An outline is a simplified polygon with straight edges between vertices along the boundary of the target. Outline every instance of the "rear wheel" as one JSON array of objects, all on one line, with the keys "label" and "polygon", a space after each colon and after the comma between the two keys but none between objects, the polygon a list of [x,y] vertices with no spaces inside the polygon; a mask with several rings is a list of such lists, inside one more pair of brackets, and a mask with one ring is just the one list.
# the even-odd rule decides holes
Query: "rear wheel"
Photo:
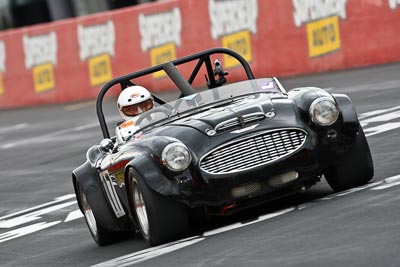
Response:
[{"label": "rear wheel", "polygon": [[170,199],[155,192],[141,179],[132,168],[129,172],[129,177],[131,185],[132,205],[134,215],[144,239],[152,245],[156,245],[175,240],[187,234],[189,227],[187,207],[180,203],[172,199]]},{"label": "rear wheel", "polygon": [[372,178],[374,174],[374,170],[373,163],[369,146],[361,126],[360,126],[357,137],[345,156],[343,158],[340,163],[327,169],[324,174],[329,185],[336,191],[340,191],[363,185],[369,182]]},{"label": "rear wheel", "polygon": [[80,185],[78,185],[79,191],[80,200],[82,207],[83,214],[88,227],[91,234],[96,243],[101,246],[110,244],[120,240],[125,236],[122,232],[118,232],[109,230],[103,227],[97,222],[95,214],[87,198]]}]

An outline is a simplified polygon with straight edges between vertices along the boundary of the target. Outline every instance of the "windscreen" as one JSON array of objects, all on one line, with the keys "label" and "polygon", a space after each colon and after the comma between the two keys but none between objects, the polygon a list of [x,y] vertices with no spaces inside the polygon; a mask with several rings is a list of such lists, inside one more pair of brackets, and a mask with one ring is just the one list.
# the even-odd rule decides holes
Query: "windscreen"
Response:
[{"label": "windscreen", "polygon": [[248,80],[230,84],[204,91],[169,102],[144,113],[137,119],[136,125],[140,127],[141,129],[164,124],[177,119],[197,113],[216,106],[227,104],[237,98],[254,95],[254,97],[259,97],[268,96],[272,94],[280,94],[282,93],[275,81],[271,78]]}]

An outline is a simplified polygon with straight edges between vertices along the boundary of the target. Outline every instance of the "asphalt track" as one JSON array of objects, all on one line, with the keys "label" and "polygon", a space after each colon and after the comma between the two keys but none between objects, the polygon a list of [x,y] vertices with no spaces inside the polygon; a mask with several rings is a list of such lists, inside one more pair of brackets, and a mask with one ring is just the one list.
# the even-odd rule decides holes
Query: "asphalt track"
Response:
[{"label": "asphalt track", "polygon": [[[400,266],[400,79],[400,63],[382,66],[282,79],[283,85],[288,89],[300,86],[318,86],[336,93],[346,93],[352,98],[364,127],[372,151],[375,167],[375,177],[368,186],[335,194],[324,181],[305,193],[278,201],[223,220],[210,221],[201,232],[188,239],[150,249],[138,234],[128,240],[105,247],[98,247],[92,239],[84,221],[77,210],[71,182],[71,170],[85,161],[85,152],[89,146],[100,142],[101,138],[93,102],[19,109],[0,112],[0,266],[130,266],[237,266]],[[111,113],[110,120],[117,118],[115,104],[108,100],[105,104],[106,113]]]}]

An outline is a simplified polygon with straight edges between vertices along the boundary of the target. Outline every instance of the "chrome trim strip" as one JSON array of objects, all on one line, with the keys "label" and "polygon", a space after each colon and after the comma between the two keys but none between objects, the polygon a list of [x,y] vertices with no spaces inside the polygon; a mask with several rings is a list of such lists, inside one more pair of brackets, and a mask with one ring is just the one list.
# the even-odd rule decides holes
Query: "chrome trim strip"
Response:
[{"label": "chrome trim strip", "polygon": [[280,82],[276,77],[273,77],[273,79],[278,86],[281,92],[285,94],[286,96],[287,94],[287,92]]},{"label": "chrome trim strip", "polygon": [[117,218],[119,218],[125,215],[126,214],[118,197],[114,187],[110,176],[107,170],[100,173],[100,177],[108,199],[111,206]]},{"label": "chrome trim strip", "polygon": [[[201,157],[198,165],[201,170],[208,174],[215,175],[221,175],[240,172],[255,168],[275,162],[282,158],[293,154],[302,149],[308,137],[308,133],[304,129],[298,128],[281,128],[259,132],[240,138],[234,140],[217,147],[213,149]],[[286,148],[278,147],[276,150],[269,154],[271,160],[240,169],[235,169],[230,171],[220,172],[206,171],[202,165],[203,161],[208,155],[212,154],[216,151],[226,148],[226,151],[218,151],[216,155],[212,155],[212,157],[225,154],[230,156],[221,159],[221,158],[206,164],[207,168],[212,170],[219,162],[222,163],[232,157],[231,152],[240,149],[240,151],[249,150],[249,145],[241,142],[252,141],[247,139],[262,138],[264,145],[258,147],[257,150],[262,151],[266,150],[269,145],[277,146],[275,144],[283,145],[284,139],[273,142],[273,136],[264,138],[263,136],[270,133],[272,136],[275,132],[278,134],[283,131],[288,131],[288,135],[292,136],[296,134],[289,131],[299,131],[304,133],[304,138],[300,144],[298,139],[291,143],[297,148],[281,156],[279,152],[285,152]],[[239,165],[246,165],[247,163],[261,160],[260,156],[251,154],[245,155],[235,155],[240,158],[244,163]],[[232,163],[226,163],[225,166],[233,166],[238,164],[232,160]],[[235,147],[230,145],[240,143]]]}]

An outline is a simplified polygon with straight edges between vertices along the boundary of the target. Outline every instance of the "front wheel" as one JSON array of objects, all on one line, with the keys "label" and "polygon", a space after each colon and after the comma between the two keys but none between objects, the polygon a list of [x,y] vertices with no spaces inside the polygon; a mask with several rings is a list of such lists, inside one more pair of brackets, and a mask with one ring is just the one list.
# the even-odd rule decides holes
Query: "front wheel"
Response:
[{"label": "front wheel", "polygon": [[327,169],[324,174],[329,185],[336,191],[340,191],[363,185],[369,182],[372,178],[374,174],[374,170],[373,163],[369,146],[360,124],[359,131],[353,143],[349,149],[346,155],[342,158],[340,163]]},{"label": "front wheel", "polygon": [[151,189],[139,176],[132,168],[129,172],[129,179],[131,184],[132,206],[134,215],[141,232],[145,240],[149,242],[152,246],[175,240],[187,234],[189,227],[188,214],[187,207],[180,203],[174,200],[161,195]]}]

